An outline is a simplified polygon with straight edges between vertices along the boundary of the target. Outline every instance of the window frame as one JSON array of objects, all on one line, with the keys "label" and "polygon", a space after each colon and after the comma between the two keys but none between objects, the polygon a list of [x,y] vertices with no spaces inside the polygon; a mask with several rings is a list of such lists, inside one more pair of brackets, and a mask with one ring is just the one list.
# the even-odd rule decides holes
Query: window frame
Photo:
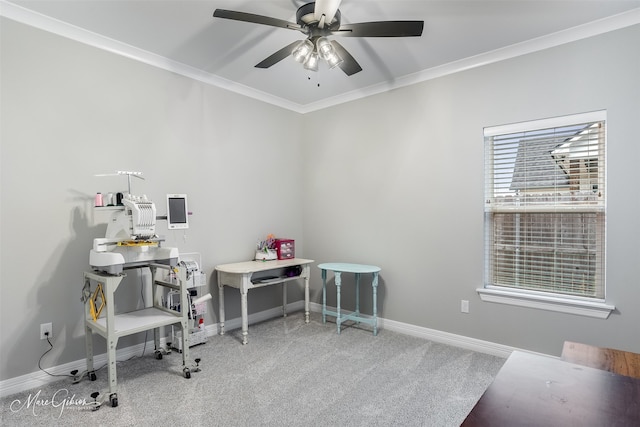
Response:
[{"label": "window frame", "polygon": [[[602,298],[588,297],[502,286],[489,283],[489,272],[492,267],[487,247],[493,244],[493,237],[491,233],[493,226],[492,212],[497,214],[498,210],[485,209],[484,231],[485,229],[484,286],[476,290],[482,301],[560,312],[606,319],[616,307],[606,302],[606,286],[605,273],[602,271]],[[591,112],[497,126],[488,127],[484,129],[484,138],[523,132],[528,132],[554,128],[566,127],[581,123],[597,122],[601,121],[605,123],[604,134],[604,155],[602,167],[604,172],[601,190],[606,195],[606,171],[607,123],[606,110]],[[604,197],[601,210],[603,217],[602,250],[601,254],[604,258],[603,267],[606,263],[606,197]],[[485,164],[485,183],[488,178],[494,182],[493,172]],[[494,154],[485,152],[486,157]],[[487,174],[492,174],[490,179]]]}]

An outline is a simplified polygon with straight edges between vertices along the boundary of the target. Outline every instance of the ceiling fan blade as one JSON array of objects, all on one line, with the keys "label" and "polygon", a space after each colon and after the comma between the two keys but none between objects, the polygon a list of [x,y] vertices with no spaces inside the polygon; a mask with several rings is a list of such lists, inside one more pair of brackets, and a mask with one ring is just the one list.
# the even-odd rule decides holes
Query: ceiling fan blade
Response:
[{"label": "ceiling fan blade", "polygon": [[421,36],[424,25],[424,21],[382,21],[378,22],[372,22],[348,24],[341,25],[338,31],[331,32],[334,35],[353,37],[396,37]]},{"label": "ceiling fan blade", "polygon": [[247,22],[283,28],[291,29],[301,31],[302,29],[300,25],[288,21],[256,14],[220,9],[216,9],[213,15],[214,17]]},{"label": "ceiling fan blade", "polygon": [[363,70],[362,68],[349,52],[340,44],[336,41],[332,39],[331,43],[334,48],[343,61],[338,65],[344,72],[348,77]]},{"label": "ceiling fan blade", "polygon": [[268,68],[286,58],[291,55],[296,46],[300,43],[300,41],[296,41],[292,43],[279,50],[262,61],[254,66],[257,68]]},{"label": "ceiling fan blade", "polygon": [[323,14],[325,17],[325,22],[330,23],[333,19],[340,5],[341,0],[316,0],[314,8],[314,19],[319,22]]}]

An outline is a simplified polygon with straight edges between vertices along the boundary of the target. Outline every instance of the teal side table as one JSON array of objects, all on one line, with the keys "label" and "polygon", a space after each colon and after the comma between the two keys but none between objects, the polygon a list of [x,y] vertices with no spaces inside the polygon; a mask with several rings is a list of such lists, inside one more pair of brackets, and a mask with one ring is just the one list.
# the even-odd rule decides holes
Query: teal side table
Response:
[{"label": "teal side table", "polygon": [[[323,285],[323,295],[322,318],[323,323],[326,323],[326,315],[336,316],[337,333],[340,334],[342,323],[348,320],[370,324],[373,328],[373,335],[377,336],[377,296],[378,274],[381,270],[378,266],[344,263],[324,263],[317,265],[321,270]],[[351,273],[355,274],[356,293],[356,304],[355,311],[347,314],[341,313],[341,273]],[[361,316],[359,304],[360,300],[360,278],[361,274],[368,274],[372,273],[373,307],[373,316],[370,318]],[[337,304],[336,311],[327,310],[326,305],[326,285],[327,271],[333,271],[335,276]]]}]

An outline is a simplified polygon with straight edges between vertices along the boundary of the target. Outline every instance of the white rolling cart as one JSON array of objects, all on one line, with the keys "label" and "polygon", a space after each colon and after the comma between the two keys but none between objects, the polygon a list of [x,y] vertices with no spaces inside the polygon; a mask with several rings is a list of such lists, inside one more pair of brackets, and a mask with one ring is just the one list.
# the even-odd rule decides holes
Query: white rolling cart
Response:
[{"label": "white rolling cart", "polygon": [[[116,363],[116,349],[119,338],[125,336],[153,329],[156,359],[162,359],[160,343],[160,327],[179,324],[183,332],[181,338],[183,373],[184,378],[191,378],[191,371],[187,364],[189,357],[189,309],[172,310],[163,306],[161,301],[164,294],[169,290],[180,291],[181,301],[189,301],[187,289],[186,269],[160,264],[151,264],[147,266],[151,269],[153,302],[149,307],[125,313],[115,313],[114,302],[114,295],[125,274],[111,275],[92,271],[84,273],[84,283],[82,300],[85,306],[85,339],[87,363],[87,375],[92,382],[96,377],[93,362],[93,332],[107,340],[108,388],[109,401],[112,407],[118,406]],[[167,281],[157,278],[158,269],[175,271],[176,280]]]}]

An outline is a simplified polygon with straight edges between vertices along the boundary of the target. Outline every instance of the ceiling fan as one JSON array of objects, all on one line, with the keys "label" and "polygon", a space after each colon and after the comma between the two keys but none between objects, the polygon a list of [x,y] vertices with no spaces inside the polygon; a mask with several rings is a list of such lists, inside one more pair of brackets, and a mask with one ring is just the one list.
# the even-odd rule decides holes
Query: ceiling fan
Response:
[{"label": "ceiling fan", "polygon": [[341,24],[341,13],[338,8],[342,0],[319,0],[302,5],[297,11],[295,23],[271,17],[243,12],[220,9],[214,11],[214,17],[260,24],[299,31],[308,37],[302,41],[295,41],[274,53],[256,65],[257,68],[268,68],[291,55],[308,70],[317,71],[319,59],[325,60],[331,68],[338,67],[343,70],[346,75],[350,76],[361,71],[361,67],[355,59],[341,44],[334,40],[329,40],[327,36],[358,37],[413,37],[422,35],[424,21],[385,21],[345,24]]}]

